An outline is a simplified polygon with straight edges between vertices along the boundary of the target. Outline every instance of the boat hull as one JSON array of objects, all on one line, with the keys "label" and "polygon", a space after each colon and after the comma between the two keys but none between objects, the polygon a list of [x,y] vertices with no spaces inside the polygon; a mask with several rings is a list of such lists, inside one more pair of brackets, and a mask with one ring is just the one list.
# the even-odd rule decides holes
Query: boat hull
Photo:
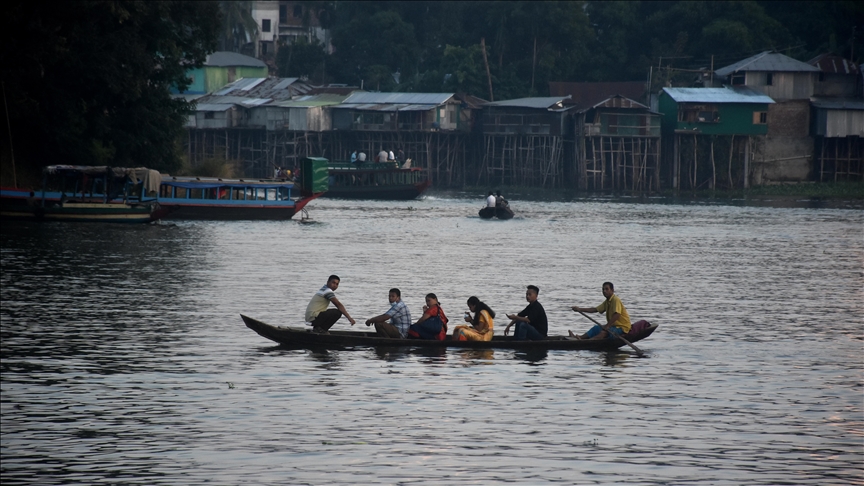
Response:
[{"label": "boat hull", "polygon": [[[587,340],[577,340],[559,336],[537,341],[517,340],[511,336],[496,336],[490,341],[453,341],[449,337],[442,341],[406,339],[395,339],[380,337],[374,332],[340,331],[331,331],[327,334],[314,333],[305,328],[276,327],[247,316],[240,315],[248,327],[260,335],[284,346],[302,348],[337,348],[371,346],[438,348],[498,349],[537,349],[560,350],[588,350],[605,351],[618,349],[626,344],[619,339]],[[644,327],[637,332],[628,334],[627,339],[631,342],[643,340],[653,333],[657,326],[646,323]]]},{"label": "boat hull", "polygon": [[355,199],[380,200],[411,200],[416,199],[420,196],[427,190],[431,183],[427,180],[414,184],[390,185],[368,186],[330,186],[323,197],[330,198]]},{"label": "boat hull", "polygon": [[491,219],[496,217],[502,220],[507,220],[513,218],[514,213],[511,209],[503,207],[498,207],[494,208],[490,207],[484,207],[478,213],[481,219]]},{"label": "boat hull", "polygon": [[38,221],[98,222],[115,223],[147,223],[160,219],[170,212],[170,208],[160,206],[156,201],[130,204],[120,201],[103,202],[94,200],[70,201],[61,202],[59,194],[46,196],[43,204],[42,198],[30,200],[28,190],[4,188],[0,194],[0,218],[5,220]]}]

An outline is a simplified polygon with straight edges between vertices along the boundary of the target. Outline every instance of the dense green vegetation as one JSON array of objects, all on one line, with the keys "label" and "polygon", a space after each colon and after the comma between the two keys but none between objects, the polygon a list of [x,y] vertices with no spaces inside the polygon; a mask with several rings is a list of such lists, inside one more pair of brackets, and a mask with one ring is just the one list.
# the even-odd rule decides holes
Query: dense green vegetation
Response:
[{"label": "dense green vegetation", "polygon": [[[853,29],[858,21],[858,37],[854,44],[855,58],[863,52],[864,8],[860,2],[844,1],[725,1],[721,2],[669,1],[587,1],[543,1],[383,2],[349,1],[345,2],[305,2],[326,13],[335,52],[328,56],[321,45],[304,45],[299,49],[302,61],[277,60],[284,75],[310,77],[311,81],[344,83],[382,91],[463,92],[486,98],[502,99],[530,96],[548,96],[548,81],[620,81],[647,80],[651,74],[655,87],[671,82],[682,85],[693,85],[698,68],[722,67],[765,50],[776,50],[803,61],[829,51],[848,57],[853,54]],[[489,94],[488,63],[493,93]],[[486,45],[486,64],[481,43]],[[399,72],[399,83],[393,78]]]},{"label": "dense green vegetation", "polygon": [[2,119],[4,184],[10,184],[8,164],[13,149],[19,178],[30,179],[41,166],[53,164],[144,166],[165,170],[177,169],[181,162],[176,143],[189,107],[184,101],[170,98],[169,87],[189,85],[185,74],[187,67],[200,66],[208,53],[214,51],[221,21],[216,3],[173,1],[144,2],[124,1],[28,2],[15,1],[3,8],[0,47],[3,94],[12,132]]}]

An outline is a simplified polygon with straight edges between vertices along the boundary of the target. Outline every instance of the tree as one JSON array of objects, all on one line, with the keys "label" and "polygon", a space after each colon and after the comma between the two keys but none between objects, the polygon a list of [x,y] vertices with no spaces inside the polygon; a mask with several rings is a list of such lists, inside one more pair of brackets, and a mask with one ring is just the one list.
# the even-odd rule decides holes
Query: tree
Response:
[{"label": "tree", "polygon": [[4,20],[0,64],[13,137],[12,144],[18,166],[26,165],[35,170],[48,164],[113,165],[144,166],[165,170],[175,170],[181,162],[175,144],[190,110],[186,101],[172,99],[169,90],[172,85],[182,90],[189,86],[186,69],[203,65],[207,53],[215,49],[220,22],[216,3],[173,1],[147,2],[121,1],[85,1],[47,4],[21,1],[8,8]]},{"label": "tree", "polygon": [[324,71],[327,55],[324,51],[324,47],[316,38],[310,42],[301,36],[289,45],[280,47],[277,56],[278,74],[282,77],[304,77],[316,84],[321,84],[325,82],[325,75]]},{"label": "tree", "polygon": [[258,25],[251,13],[252,6],[252,2],[247,0],[219,0],[219,8],[222,15],[222,27],[219,39],[220,50],[240,52],[242,46],[254,38],[258,32]]}]

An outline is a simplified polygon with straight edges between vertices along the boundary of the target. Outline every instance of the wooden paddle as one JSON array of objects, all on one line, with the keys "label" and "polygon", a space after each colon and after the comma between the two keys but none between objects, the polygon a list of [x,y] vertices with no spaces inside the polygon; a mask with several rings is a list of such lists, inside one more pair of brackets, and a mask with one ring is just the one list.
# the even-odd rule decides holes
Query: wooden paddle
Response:
[{"label": "wooden paddle", "polygon": [[[638,356],[642,357],[644,353],[637,347],[626,339],[621,335],[615,334],[616,337],[621,340],[635,350]],[[593,322],[611,334],[611,331],[608,330],[608,325],[604,326],[592,318],[581,311],[576,311]]]}]

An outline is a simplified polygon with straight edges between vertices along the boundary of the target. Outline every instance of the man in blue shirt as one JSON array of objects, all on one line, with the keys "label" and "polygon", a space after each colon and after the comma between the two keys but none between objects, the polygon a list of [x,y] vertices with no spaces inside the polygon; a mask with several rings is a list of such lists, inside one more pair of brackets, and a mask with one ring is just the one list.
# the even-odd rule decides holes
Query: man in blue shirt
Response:
[{"label": "man in blue shirt", "polygon": [[410,313],[407,306],[401,299],[401,291],[397,288],[392,288],[389,292],[388,299],[391,304],[390,309],[383,314],[369,319],[365,322],[367,326],[374,324],[377,334],[381,336],[393,338],[406,338],[409,327],[412,323]]}]

